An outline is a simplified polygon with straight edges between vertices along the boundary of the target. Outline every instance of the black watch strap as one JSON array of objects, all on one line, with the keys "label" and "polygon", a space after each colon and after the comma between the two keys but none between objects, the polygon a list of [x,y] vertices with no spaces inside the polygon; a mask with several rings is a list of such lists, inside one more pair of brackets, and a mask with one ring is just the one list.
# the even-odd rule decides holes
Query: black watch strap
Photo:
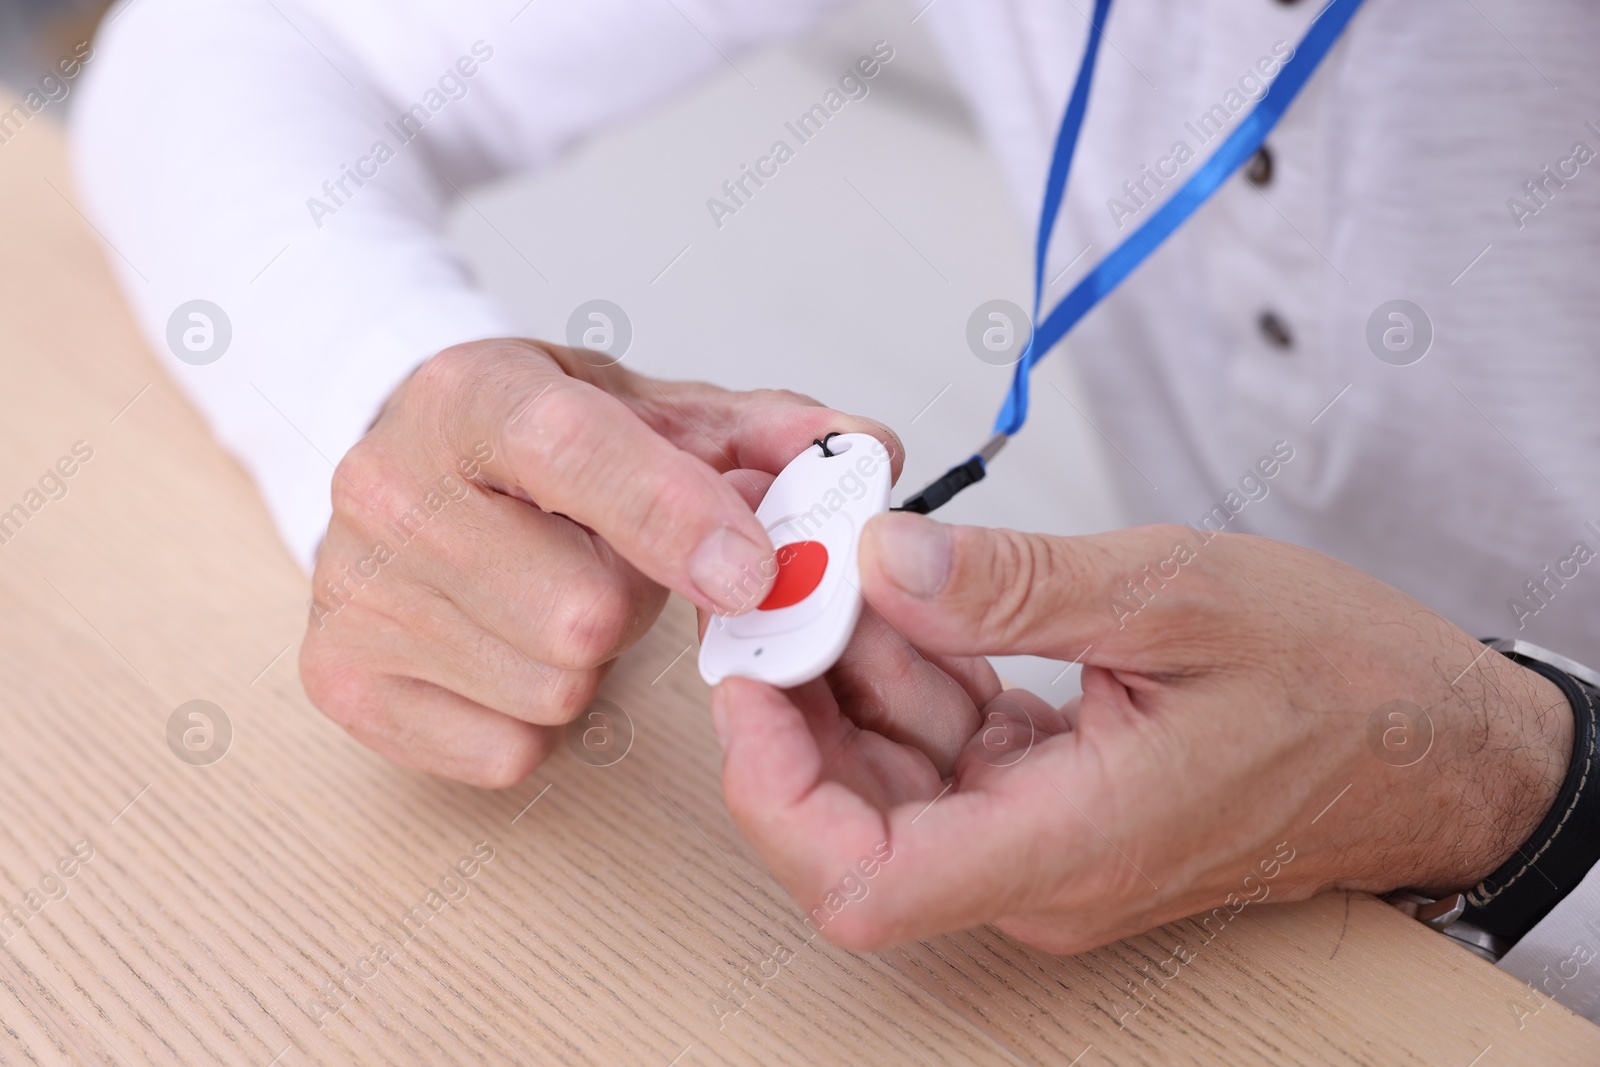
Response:
[{"label": "black watch strap", "polygon": [[1545,660],[1552,659],[1577,668],[1552,653],[1538,658],[1517,650],[1518,642],[1487,641],[1514,662],[1551,680],[1566,695],[1574,714],[1573,757],[1557,799],[1532,836],[1502,866],[1465,894],[1467,906],[1460,919],[1494,935],[1514,942],[1546,916],[1569,892],[1573,891],[1600,859],[1600,755],[1597,751],[1597,720],[1600,716],[1600,689]]}]

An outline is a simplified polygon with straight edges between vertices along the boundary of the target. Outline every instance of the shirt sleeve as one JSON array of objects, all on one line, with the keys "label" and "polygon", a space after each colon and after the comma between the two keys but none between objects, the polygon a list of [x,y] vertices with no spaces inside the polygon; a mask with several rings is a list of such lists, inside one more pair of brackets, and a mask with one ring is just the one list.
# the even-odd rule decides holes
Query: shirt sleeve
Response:
[{"label": "shirt sleeve", "polygon": [[573,140],[722,65],[738,50],[796,28],[834,0],[644,5],[632,0],[490,0],[469,6],[437,0],[328,0],[302,8],[295,0],[136,0],[110,12],[85,66],[71,130],[78,191],[149,341],[217,435],[253,475],[292,554],[308,568],[331,513],[329,489],[335,463],[368,427],[387,396],[422,360],[456,343],[518,333],[515,319],[474,284],[442,233],[446,210],[471,185],[550,159]]},{"label": "shirt sleeve", "polygon": [[[1600,864],[1596,867],[1499,961],[1499,966],[1543,994],[1593,1022],[1600,1023]],[[1545,1001],[1530,994],[1524,1001],[1511,1004],[1522,1025],[1539,1012]]]}]

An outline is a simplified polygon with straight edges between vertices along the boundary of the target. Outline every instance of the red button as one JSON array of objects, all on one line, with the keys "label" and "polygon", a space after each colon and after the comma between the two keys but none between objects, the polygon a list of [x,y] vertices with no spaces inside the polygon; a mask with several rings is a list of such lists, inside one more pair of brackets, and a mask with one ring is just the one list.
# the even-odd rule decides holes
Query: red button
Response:
[{"label": "red button", "polygon": [[773,587],[767,598],[758,606],[758,610],[774,610],[792,606],[802,601],[814,591],[821,582],[827,567],[828,553],[820,542],[804,541],[785,545],[776,550],[778,570]]}]

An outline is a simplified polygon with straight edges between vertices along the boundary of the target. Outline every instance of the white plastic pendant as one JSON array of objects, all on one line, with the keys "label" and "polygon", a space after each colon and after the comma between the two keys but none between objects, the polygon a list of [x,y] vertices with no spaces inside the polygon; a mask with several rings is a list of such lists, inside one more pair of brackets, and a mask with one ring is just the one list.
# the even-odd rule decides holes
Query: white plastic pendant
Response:
[{"label": "white plastic pendant", "polygon": [[853,634],[862,606],[857,553],[862,529],[871,517],[888,509],[892,480],[890,458],[885,445],[869,434],[845,434],[828,440],[827,452],[815,444],[789,463],[770,487],[756,513],[774,544],[776,576],[772,589],[758,607],[739,616],[712,616],[699,655],[700,673],[712,686],[729,676],[747,677],[786,689],[818,678],[838,661]]}]

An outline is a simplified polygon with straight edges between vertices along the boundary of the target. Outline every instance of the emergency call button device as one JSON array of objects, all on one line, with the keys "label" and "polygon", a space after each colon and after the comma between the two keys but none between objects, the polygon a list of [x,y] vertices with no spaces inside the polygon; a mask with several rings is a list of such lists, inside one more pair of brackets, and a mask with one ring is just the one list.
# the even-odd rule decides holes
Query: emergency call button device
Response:
[{"label": "emergency call button device", "polygon": [[765,599],[753,610],[737,616],[712,616],[698,657],[702,678],[713,685],[730,676],[747,677],[786,689],[818,678],[838,661],[852,635],[862,608],[857,554],[861,532],[871,517],[888,509],[892,480],[889,452],[877,438],[866,434],[838,434],[816,443],[789,463],[774,481],[756,511],[776,550],[768,565],[774,582]]}]

